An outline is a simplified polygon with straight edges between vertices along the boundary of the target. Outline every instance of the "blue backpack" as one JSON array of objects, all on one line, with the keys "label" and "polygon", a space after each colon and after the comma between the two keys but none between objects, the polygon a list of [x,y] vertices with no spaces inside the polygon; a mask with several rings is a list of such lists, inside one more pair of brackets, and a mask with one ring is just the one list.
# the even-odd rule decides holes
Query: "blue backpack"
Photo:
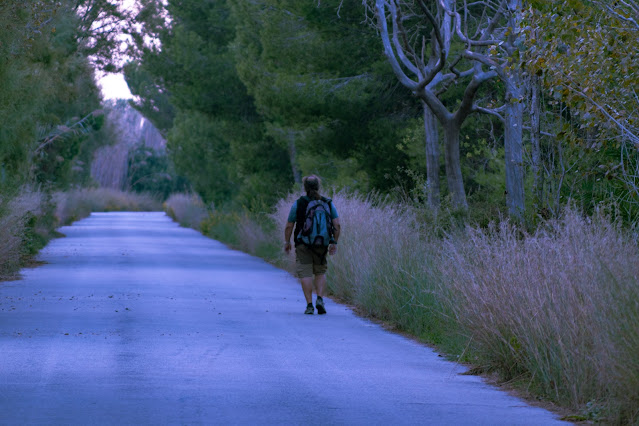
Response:
[{"label": "blue backpack", "polygon": [[[296,238],[300,242],[310,247],[328,247],[328,245],[335,242],[333,238],[334,233],[334,229],[332,221],[331,212],[330,199],[322,198],[323,199],[310,201],[306,207],[304,218],[300,231]],[[303,203],[298,203],[298,208],[304,208]]]}]

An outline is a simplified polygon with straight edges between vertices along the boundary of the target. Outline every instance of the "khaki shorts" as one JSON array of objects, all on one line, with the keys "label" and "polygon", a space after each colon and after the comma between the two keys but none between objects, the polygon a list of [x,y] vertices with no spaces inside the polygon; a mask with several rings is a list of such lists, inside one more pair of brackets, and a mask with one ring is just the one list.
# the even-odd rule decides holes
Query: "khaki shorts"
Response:
[{"label": "khaki shorts", "polygon": [[301,244],[296,247],[296,272],[298,278],[311,278],[315,275],[322,275],[326,273],[327,269],[327,249],[313,249]]}]

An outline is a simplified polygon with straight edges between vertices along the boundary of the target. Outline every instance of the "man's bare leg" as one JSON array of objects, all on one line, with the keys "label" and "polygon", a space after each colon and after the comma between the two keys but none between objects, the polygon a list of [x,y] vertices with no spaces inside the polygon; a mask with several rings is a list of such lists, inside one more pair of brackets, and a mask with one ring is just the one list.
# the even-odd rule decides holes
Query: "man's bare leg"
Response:
[{"label": "man's bare leg", "polygon": [[[307,304],[312,304],[313,279],[312,277],[309,277],[305,278],[301,278],[301,282],[304,294]],[[319,295],[319,291],[318,289],[318,293]]]},{"label": "man's bare leg", "polygon": [[314,279],[315,289],[316,287],[317,296],[322,297],[324,297],[326,289],[326,278],[325,274],[320,274],[322,275],[315,275]]},{"label": "man's bare leg", "polygon": [[315,275],[314,281],[316,288],[317,295],[316,306],[319,315],[326,314],[326,311],[323,299],[323,295],[325,294],[326,286],[326,278],[324,274],[320,275]]}]

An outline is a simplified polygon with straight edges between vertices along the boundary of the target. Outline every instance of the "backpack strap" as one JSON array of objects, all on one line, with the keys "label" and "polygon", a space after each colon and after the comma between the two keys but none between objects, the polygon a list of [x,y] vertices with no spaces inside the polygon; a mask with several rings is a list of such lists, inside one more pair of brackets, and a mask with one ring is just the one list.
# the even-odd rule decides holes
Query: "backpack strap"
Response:
[{"label": "backpack strap", "polygon": [[324,201],[328,204],[329,208],[329,214],[331,217],[331,219],[333,219],[332,216],[333,205],[332,204],[332,199],[330,198],[324,198]]},{"label": "backpack strap", "polygon": [[296,210],[296,219],[294,233],[294,238],[295,246],[299,245],[300,243],[297,238],[301,231],[304,223],[306,214],[306,210],[310,201],[308,197],[302,196],[295,202],[297,203]]}]

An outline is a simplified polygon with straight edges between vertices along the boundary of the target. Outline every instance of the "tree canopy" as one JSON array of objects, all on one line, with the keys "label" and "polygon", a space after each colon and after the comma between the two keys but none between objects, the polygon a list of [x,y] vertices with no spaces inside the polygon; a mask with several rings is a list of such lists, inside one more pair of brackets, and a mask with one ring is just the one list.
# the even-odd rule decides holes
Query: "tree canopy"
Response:
[{"label": "tree canopy", "polygon": [[[639,190],[637,74],[638,7],[634,0],[611,3],[597,0],[507,1],[465,3],[460,0],[381,0],[357,4],[335,0],[304,2],[289,0],[224,1],[142,0],[128,11],[110,0],[47,1],[22,2],[7,0],[0,11],[0,116],[0,184],[4,191],[30,181],[60,187],[91,182],[88,171],[93,150],[109,141],[93,72],[122,69],[135,96],[134,105],[166,136],[171,164],[208,203],[261,211],[300,183],[301,175],[316,173],[331,186],[411,198],[439,209],[440,182],[442,206],[453,206],[468,198],[469,212],[495,215],[505,209],[517,217],[554,214],[570,198],[590,210],[603,201],[620,203],[627,218],[635,217]],[[404,84],[402,74],[414,74],[414,84]],[[123,48],[122,34],[134,42]],[[451,122],[464,111],[464,119]]]}]

